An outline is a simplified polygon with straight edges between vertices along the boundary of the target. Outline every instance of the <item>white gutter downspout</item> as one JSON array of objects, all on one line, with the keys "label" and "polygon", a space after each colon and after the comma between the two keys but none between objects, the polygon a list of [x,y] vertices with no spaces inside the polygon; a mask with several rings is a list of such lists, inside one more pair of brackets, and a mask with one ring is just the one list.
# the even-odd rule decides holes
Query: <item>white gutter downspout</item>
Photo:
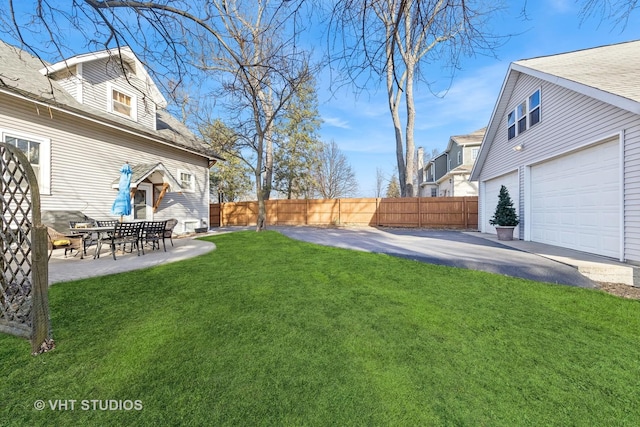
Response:
[{"label": "white gutter downspout", "polygon": [[624,155],[625,145],[625,131],[624,129],[619,132],[619,196],[620,200],[619,217],[620,226],[619,247],[619,261],[624,262],[626,257],[625,254],[625,184],[625,159]]}]

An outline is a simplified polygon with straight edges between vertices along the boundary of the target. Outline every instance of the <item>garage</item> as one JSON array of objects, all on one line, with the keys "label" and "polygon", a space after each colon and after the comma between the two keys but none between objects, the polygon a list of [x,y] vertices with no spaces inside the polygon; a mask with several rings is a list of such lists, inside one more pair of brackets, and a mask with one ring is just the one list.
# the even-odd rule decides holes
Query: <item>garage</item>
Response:
[{"label": "garage", "polygon": [[[518,196],[519,195],[518,188],[519,188],[518,175],[517,171],[486,181],[484,189],[483,206],[483,232],[487,233],[496,234],[495,227],[489,223],[494,214],[498,201],[498,196],[502,185],[506,186],[517,212],[519,211]],[[519,231],[519,226],[514,229],[514,238],[517,238]]]},{"label": "garage", "polygon": [[620,257],[620,167],[618,138],[599,144],[531,167],[531,199],[530,237],[532,241],[554,245],[612,257]]}]

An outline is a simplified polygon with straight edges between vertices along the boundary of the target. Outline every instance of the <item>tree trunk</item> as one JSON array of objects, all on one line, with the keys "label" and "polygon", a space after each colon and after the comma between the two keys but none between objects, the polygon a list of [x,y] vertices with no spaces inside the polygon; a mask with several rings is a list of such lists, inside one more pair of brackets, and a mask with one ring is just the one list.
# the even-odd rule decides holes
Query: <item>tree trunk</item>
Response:
[{"label": "tree trunk", "polygon": [[414,187],[413,183],[415,174],[414,153],[415,149],[414,140],[415,111],[414,100],[414,73],[415,63],[411,61],[407,61],[407,74],[405,98],[407,115],[407,119],[405,135],[406,148],[405,152],[406,154],[405,187],[402,191],[402,197],[414,197]]}]

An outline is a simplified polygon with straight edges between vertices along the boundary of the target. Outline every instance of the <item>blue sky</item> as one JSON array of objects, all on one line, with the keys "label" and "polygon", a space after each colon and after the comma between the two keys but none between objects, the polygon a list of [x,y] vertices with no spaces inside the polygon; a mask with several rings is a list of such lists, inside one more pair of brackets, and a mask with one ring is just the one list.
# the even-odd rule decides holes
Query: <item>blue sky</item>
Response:
[{"label": "blue sky", "polygon": [[[496,53],[498,58],[479,57],[463,59],[463,69],[457,73],[449,90],[443,98],[436,97],[423,85],[416,87],[416,122],[415,145],[424,147],[425,152],[444,151],[450,136],[469,133],[487,125],[510,63],[517,60],[560,53],[620,42],[640,39],[640,11],[636,11],[625,28],[621,25],[614,27],[613,22],[592,18],[581,23],[579,15],[579,5],[572,0],[540,0],[536,2],[527,1],[527,21],[521,16],[522,2],[516,2],[493,23],[500,34],[514,34]],[[325,120],[320,132],[322,140],[326,142],[335,141],[346,156],[357,175],[360,197],[374,197],[376,169],[381,168],[389,178],[394,171],[396,162],[394,135],[384,89],[355,97],[349,90],[343,90],[330,97],[326,89],[327,82],[321,79],[318,91],[321,117]],[[449,80],[444,78],[436,82],[436,87],[442,88],[448,86]]]}]

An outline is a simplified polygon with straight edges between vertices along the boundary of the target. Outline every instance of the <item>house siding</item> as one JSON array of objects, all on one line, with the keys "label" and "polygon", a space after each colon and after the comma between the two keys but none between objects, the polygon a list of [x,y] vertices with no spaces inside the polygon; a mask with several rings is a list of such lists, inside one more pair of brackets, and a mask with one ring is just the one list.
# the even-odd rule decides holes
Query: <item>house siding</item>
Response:
[{"label": "house siding", "polygon": [[448,165],[448,159],[446,155],[442,155],[437,157],[434,161],[435,170],[434,173],[434,181],[436,181],[443,177],[447,172],[449,170]]},{"label": "house siding", "polygon": [[155,130],[156,122],[156,106],[148,96],[144,96],[144,91],[146,90],[145,83],[134,75],[130,75],[127,80],[117,64],[112,60],[106,58],[83,64],[83,98],[84,104],[102,111],[107,111],[108,99],[108,83],[111,83],[116,89],[118,88],[124,92],[136,94],[137,122],[151,129]]},{"label": "house siding", "polygon": [[[523,168],[601,141],[624,132],[624,165],[623,169],[624,219],[624,256],[627,260],[640,262],[640,116],[606,103],[528,75],[520,74],[517,78],[506,109],[493,119],[499,123],[486,160],[478,177],[483,181],[502,174],[507,170],[519,169],[522,177]],[[511,140],[507,140],[506,114],[539,88],[541,89],[541,122]],[[524,212],[524,185],[521,177],[519,200],[520,213]],[[517,152],[511,148],[518,144],[523,144],[524,150]],[[524,224],[527,218],[522,218]]]},{"label": "house siding", "polygon": [[191,172],[195,179],[195,193],[166,193],[154,218],[160,220],[176,217],[182,224],[186,221],[201,221],[208,218],[209,200],[208,164],[205,158],[114,129],[100,124],[81,119],[57,110],[47,110],[30,102],[0,94],[0,129],[23,132],[51,139],[51,194],[41,196],[41,210],[78,210],[93,218],[111,218],[110,209],[116,194],[111,185],[119,176],[119,169],[126,160],[131,164],[162,162],[175,177],[179,169]]},{"label": "house siding", "polygon": [[449,167],[450,170],[455,168],[463,164],[464,159],[461,154],[461,157],[460,162],[458,162],[458,153],[460,153],[463,151],[463,147],[457,144],[453,144],[449,153],[449,158],[451,162],[450,169]]}]

